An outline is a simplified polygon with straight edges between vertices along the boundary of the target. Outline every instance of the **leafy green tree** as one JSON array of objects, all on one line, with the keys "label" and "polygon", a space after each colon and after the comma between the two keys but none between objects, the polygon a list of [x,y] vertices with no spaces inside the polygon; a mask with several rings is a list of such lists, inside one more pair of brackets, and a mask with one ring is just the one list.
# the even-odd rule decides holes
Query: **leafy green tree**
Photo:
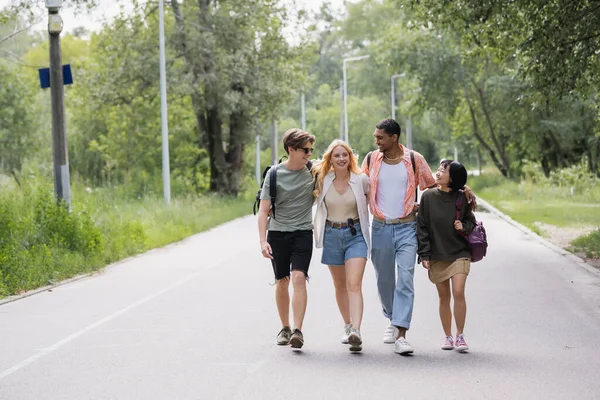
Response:
[{"label": "leafy green tree", "polygon": [[30,95],[27,86],[17,72],[0,62],[0,169],[12,174],[18,183],[18,174],[28,154],[32,154],[33,146],[33,133],[36,128],[32,118],[36,109],[29,103]]}]

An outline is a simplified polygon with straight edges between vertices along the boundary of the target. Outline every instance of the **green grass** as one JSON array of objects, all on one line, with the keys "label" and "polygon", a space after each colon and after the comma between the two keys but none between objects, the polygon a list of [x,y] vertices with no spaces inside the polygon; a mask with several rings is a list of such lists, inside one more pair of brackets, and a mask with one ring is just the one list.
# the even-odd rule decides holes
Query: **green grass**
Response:
[{"label": "green grass", "polygon": [[580,237],[574,240],[571,244],[570,251],[576,252],[580,252],[585,253],[586,257],[590,258],[595,257],[600,257],[600,228],[588,234]]},{"label": "green grass", "polygon": [[253,198],[248,195],[237,198],[226,198],[214,196],[183,196],[174,198],[168,207],[162,197],[154,196],[133,199],[120,188],[90,190],[76,183],[72,189],[72,212],[68,212],[65,207],[57,206],[53,196],[53,187],[50,182],[28,181],[21,190],[5,182],[0,184],[0,276],[0,297],[10,295],[56,282],[80,274],[100,269],[108,264],[139,253],[174,242],[251,212]]},{"label": "green grass", "polygon": [[[469,177],[469,184],[477,194],[514,219],[530,227],[536,221],[561,227],[600,226],[600,186],[584,191],[575,191],[574,195],[570,195],[570,188],[560,187],[551,187],[524,182],[518,183],[503,179],[494,178],[494,184],[485,186],[478,182],[478,177]],[[492,179],[481,177],[488,180],[487,184]]]},{"label": "green grass", "polygon": [[[560,227],[576,228],[593,226],[600,227],[600,180],[591,185],[587,184],[573,187],[573,195],[570,187],[553,186],[549,181],[535,184],[530,182],[517,182],[506,179],[498,174],[491,173],[476,177],[469,177],[468,184],[478,195],[500,210],[540,235],[540,229],[534,223],[539,222]],[[573,249],[596,256],[600,255],[600,233],[596,231],[589,235],[580,237],[573,242]]]}]

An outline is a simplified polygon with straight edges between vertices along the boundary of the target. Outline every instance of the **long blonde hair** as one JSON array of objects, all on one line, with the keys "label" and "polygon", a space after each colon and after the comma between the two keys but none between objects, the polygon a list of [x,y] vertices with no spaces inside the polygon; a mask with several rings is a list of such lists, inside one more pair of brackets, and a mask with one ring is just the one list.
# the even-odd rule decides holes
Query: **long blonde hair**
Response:
[{"label": "long blonde hair", "polygon": [[349,153],[349,159],[348,170],[356,174],[360,174],[362,171],[358,165],[358,159],[349,145],[342,140],[336,139],[329,145],[320,162],[312,167],[312,172],[316,179],[315,189],[313,192],[314,197],[318,197],[320,195],[323,188],[323,183],[326,176],[333,168],[332,162],[331,160],[333,151],[336,147],[341,146]]}]

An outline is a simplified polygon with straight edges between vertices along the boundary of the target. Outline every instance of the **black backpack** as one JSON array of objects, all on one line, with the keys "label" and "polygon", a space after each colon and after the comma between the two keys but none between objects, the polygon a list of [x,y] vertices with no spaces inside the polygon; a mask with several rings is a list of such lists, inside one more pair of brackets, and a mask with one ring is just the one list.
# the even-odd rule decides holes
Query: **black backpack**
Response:
[{"label": "black backpack", "polygon": [[[416,178],[416,168],[413,150],[410,150],[410,157],[412,165],[413,172],[415,176],[415,180]],[[367,166],[370,170],[370,163],[372,152],[370,152],[366,155]],[[418,184],[417,182],[415,193],[415,199],[419,198],[418,197]]]},{"label": "black backpack", "polygon": [[[275,167],[274,172],[270,175],[269,186],[269,192],[271,203],[272,216],[276,215],[275,214],[275,207],[277,184],[277,166],[282,162],[283,158],[280,159],[278,164],[267,166],[264,170],[262,176],[262,180],[261,185],[257,193],[253,207],[253,214],[256,215],[260,205],[262,189],[264,185],[264,181],[266,176],[268,172],[271,168]],[[309,160],[306,165],[307,168],[310,172],[312,169],[312,162]]]}]

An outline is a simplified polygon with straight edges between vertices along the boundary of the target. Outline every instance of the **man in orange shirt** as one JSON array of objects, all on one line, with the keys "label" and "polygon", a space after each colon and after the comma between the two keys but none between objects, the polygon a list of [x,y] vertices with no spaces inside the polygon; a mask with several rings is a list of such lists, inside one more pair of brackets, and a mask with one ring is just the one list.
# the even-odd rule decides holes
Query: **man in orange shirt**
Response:
[{"label": "man in orange shirt", "polygon": [[384,333],[383,343],[394,344],[394,351],[399,354],[411,354],[414,350],[405,338],[411,322],[414,300],[414,270],[418,245],[416,232],[417,188],[422,190],[436,186],[431,169],[422,155],[403,146],[399,141],[401,130],[400,126],[394,119],[384,119],[377,124],[374,135],[378,150],[368,154],[362,164],[363,171],[369,176],[370,184],[369,207],[373,216],[372,229],[372,245],[371,258],[375,268],[379,295],[384,316],[391,321]]}]

